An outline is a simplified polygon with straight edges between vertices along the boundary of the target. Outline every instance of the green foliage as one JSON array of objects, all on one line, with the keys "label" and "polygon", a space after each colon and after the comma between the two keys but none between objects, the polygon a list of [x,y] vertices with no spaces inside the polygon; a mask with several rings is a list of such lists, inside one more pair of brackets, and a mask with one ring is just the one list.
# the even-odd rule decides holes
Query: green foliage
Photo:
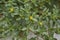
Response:
[{"label": "green foliage", "polygon": [[[53,37],[53,35],[56,31],[56,33],[60,33],[60,12],[58,11],[60,11],[58,6],[56,1],[56,4],[54,1],[56,0],[51,1],[53,0],[0,0],[0,37],[6,37],[12,35],[14,36],[12,37],[21,38],[23,39],[21,40],[28,40],[26,39],[28,34],[30,31],[31,30],[32,31],[37,35],[41,35],[44,39],[45,40],[55,40]],[[31,40],[35,40],[33,37]],[[45,31],[46,34],[44,34]]]}]

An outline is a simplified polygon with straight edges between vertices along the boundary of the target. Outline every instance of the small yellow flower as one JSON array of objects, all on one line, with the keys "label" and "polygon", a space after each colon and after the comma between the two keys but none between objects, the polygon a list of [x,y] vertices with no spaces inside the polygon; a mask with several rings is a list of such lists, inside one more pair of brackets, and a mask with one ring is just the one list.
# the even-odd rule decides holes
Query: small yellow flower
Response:
[{"label": "small yellow flower", "polygon": [[12,12],[14,11],[14,10],[13,6],[12,8],[9,9],[11,13]]},{"label": "small yellow flower", "polygon": [[34,17],[30,16],[29,19],[32,20],[33,18]]},{"label": "small yellow flower", "polygon": [[39,25],[42,25],[44,23],[40,22],[39,21]]}]

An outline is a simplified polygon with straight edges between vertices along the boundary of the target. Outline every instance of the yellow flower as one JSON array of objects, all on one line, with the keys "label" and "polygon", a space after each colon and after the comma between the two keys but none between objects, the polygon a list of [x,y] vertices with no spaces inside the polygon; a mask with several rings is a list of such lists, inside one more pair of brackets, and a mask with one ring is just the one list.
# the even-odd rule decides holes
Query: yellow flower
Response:
[{"label": "yellow flower", "polygon": [[9,9],[11,13],[12,12],[14,11],[14,10],[13,6],[12,8]]},{"label": "yellow flower", "polygon": [[32,20],[33,18],[34,17],[30,16],[29,19]]},{"label": "yellow flower", "polygon": [[40,22],[39,21],[39,25],[42,25],[44,23]]}]

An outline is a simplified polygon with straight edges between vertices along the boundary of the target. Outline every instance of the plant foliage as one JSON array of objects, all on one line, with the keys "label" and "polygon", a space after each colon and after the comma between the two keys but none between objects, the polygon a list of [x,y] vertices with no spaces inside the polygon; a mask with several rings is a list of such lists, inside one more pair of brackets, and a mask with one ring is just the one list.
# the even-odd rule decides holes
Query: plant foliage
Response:
[{"label": "plant foliage", "polygon": [[[15,37],[16,39],[17,40],[20,38],[22,40],[27,40],[27,36],[30,31],[34,32],[34,34],[39,35],[45,40],[56,40],[53,38],[53,34],[56,33],[60,33],[60,11],[59,4],[59,0],[0,0],[0,38],[5,37],[12,35],[14,40]],[[31,40],[35,40],[33,37]]]}]

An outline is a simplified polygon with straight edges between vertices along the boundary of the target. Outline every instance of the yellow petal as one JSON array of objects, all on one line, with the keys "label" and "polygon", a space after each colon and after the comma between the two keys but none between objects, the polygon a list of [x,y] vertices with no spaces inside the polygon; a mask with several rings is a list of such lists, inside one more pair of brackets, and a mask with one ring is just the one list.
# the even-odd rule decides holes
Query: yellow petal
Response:
[{"label": "yellow petal", "polygon": [[13,12],[14,10],[14,8],[10,8],[10,12]]},{"label": "yellow petal", "polygon": [[38,23],[41,25],[44,23],[40,22]]},{"label": "yellow petal", "polygon": [[32,20],[33,18],[34,17],[30,16],[29,19]]}]

